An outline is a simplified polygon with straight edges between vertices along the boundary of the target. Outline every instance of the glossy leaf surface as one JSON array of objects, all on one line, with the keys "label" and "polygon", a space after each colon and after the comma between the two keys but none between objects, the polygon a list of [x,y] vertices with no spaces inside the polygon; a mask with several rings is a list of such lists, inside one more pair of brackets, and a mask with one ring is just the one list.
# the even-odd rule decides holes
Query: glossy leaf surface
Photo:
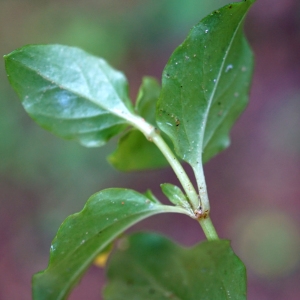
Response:
[{"label": "glossy leaf surface", "polygon": [[187,209],[190,209],[190,205],[188,202],[187,198],[179,187],[172,184],[166,183],[160,185],[162,190],[165,195],[171,202],[177,206],[179,206],[183,207]]},{"label": "glossy leaf surface", "polygon": [[[148,141],[142,133],[136,129],[132,129],[120,138],[117,149],[108,158],[109,162],[117,169],[123,171],[129,171],[160,168],[168,165],[167,161],[158,149],[156,145]],[[144,77],[138,95],[135,108],[136,112],[148,122],[156,127],[155,113],[157,100],[161,89],[157,80],[151,77]]]},{"label": "glossy leaf surface", "polygon": [[113,136],[123,131],[126,120],[131,114],[132,108],[128,96],[127,80],[122,73],[113,69],[102,59],[93,56],[77,48],[58,45],[29,45],[15,51],[5,57],[7,74],[11,84],[18,94],[26,111],[42,127],[63,138],[77,140],[85,146],[100,146]]},{"label": "glossy leaf surface", "polygon": [[157,121],[159,126],[173,141],[177,155],[195,168],[197,164],[206,161],[229,145],[229,131],[235,121],[246,106],[253,65],[253,56],[243,33],[243,20],[254,0],[247,0],[242,2],[230,4],[212,13],[197,24],[190,32],[187,38],[174,52],[170,58],[163,72],[162,81],[162,89],[157,108]]},{"label": "glossy leaf surface", "polygon": [[122,232],[135,223],[152,215],[167,212],[188,213],[183,209],[178,207],[162,205],[133,190],[123,189],[107,189],[95,194],[90,198],[82,211],[76,214],[70,216],[64,221],[51,245],[50,258],[49,264],[46,270],[35,275],[33,279],[33,293],[34,299],[64,299],[70,291],[78,282],[88,267],[94,260],[100,252]]},{"label": "glossy leaf surface", "polygon": [[109,282],[104,291],[104,299],[109,300],[121,300],[125,299],[138,300],[152,300],[171,299],[178,300],[207,299],[222,300],[226,299],[239,300],[246,299],[246,273],[244,265],[231,249],[229,241],[224,240],[205,242],[199,244],[191,248],[184,248],[159,235],[141,233],[132,235],[122,244],[123,246],[112,256],[108,267],[107,274]]}]

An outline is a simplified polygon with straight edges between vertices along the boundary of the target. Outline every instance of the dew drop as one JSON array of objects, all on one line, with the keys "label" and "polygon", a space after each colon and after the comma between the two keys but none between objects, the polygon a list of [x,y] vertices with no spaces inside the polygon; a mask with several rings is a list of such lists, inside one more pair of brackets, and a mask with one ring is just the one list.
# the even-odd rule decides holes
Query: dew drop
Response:
[{"label": "dew drop", "polygon": [[213,82],[216,83],[217,79],[214,79]]},{"label": "dew drop", "polygon": [[207,29],[206,28],[205,33],[208,33],[210,31]]},{"label": "dew drop", "polygon": [[232,69],[233,69],[233,65],[231,64],[229,64],[226,68],[225,73],[226,71],[226,73]]}]

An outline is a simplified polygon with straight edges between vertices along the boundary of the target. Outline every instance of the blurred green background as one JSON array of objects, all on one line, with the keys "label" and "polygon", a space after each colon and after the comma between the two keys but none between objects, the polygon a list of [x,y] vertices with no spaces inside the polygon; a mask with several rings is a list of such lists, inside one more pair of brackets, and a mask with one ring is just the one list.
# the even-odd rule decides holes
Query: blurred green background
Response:
[{"label": "blurred green background", "polygon": [[[256,56],[256,66],[249,106],[234,128],[232,134],[232,147],[208,163],[205,170],[212,207],[212,218],[221,237],[231,239],[236,252],[247,264],[249,279],[248,299],[300,299],[300,293],[300,246],[299,242],[300,176],[300,5],[298,0],[259,0],[252,9],[246,23],[246,32]],[[175,176],[168,170],[122,174],[110,167],[105,158],[116,146],[115,139],[103,148],[89,149],[81,147],[74,142],[63,141],[40,129],[26,114],[6,78],[3,60],[0,60],[0,238],[0,299],[31,299],[30,283],[32,274],[46,267],[50,244],[59,226],[66,216],[80,210],[90,195],[104,188],[116,186],[133,188],[142,192],[149,187],[163,200],[158,183],[165,182],[177,183]],[[191,27],[212,10],[229,2],[224,0],[160,0],[88,0],[84,1],[16,0],[0,0],[0,52],[2,56],[25,44],[57,43],[81,47],[93,54],[104,57],[114,67],[124,71],[129,81],[131,96],[134,100],[143,75],[150,75],[159,78],[164,66],[175,47],[181,43]],[[154,217],[139,224],[133,230],[146,229],[161,232],[186,245],[192,245],[204,237],[197,225],[187,218],[170,215]],[[71,295],[70,299],[99,299],[104,276],[102,270],[92,267],[80,285]]]}]

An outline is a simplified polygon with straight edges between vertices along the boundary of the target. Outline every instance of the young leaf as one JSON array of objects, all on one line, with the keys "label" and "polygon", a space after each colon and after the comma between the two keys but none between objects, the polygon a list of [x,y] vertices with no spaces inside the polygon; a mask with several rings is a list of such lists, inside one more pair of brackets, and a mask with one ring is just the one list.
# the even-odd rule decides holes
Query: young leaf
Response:
[{"label": "young leaf", "polygon": [[28,45],[5,56],[6,68],[9,80],[11,84],[18,94],[26,111],[40,126],[63,138],[77,140],[85,146],[102,146],[108,139],[124,130],[132,113],[133,109],[128,96],[127,80],[122,73],[113,69],[102,59],[93,56],[77,48],[58,45]]},{"label": "young leaf", "polygon": [[145,196],[153,202],[156,203],[160,203],[160,202],[152,192],[149,188],[144,194]]},{"label": "young leaf", "polygon": [[243,33],[243,21],[248,10],[255,0],[246,0],[242,2],[230,4],[212,13],[197,24],[190,32],[187,38],[175,51],[170,58],[163,72],[162,81],[162,89],[158,103],[157,112],[157,121],[160,128],[171,138],[178,156],[189,163],[195,169],[199,163],[206,161],[229,145],[229,131],[235,121],[246,106],[253,65],[253,56]]},{"label": "young leaf", "polygon": [[146,76],[147,77],[144,77],[140,88],[138,94],[136,102],[135,108],[139,115],[143,117],[146,121],[153,125],[156,125],[155,110],[156,112],[156,105],[161,89],[161,88],[158,82],[155,78]]},{"label": "young leaf", "polygon": [[34,299],[43,299],[52,300],[64,299],[70,291],[78,282],[88,267],[103,249],[122,232],[135,223],[152,215],[168,212],[172,212],[188,214],[183,208],[163,205],[159,203],[155,203],[143,195],[132,190],[124,189],[107,189],[95,194],[90,198],[82,211],[76,214],[70,216],[64,221],[51,245],[49,266],[44,271],[33,276],[33,295]]},{"label": "young leaf", "polygon": [[160,185],[162,190],[165,195],[171,202],[177,206],[179,206],[183,207],[187,209],[190,209],[190,206],[187,200],[187,198],[179,187],[176,186],[168,183],[165,183]]},{"label": "young leaf", "polygon": [[[123,171],[129,171],[149,169],[153,169],[167,166],[168,162],[158,149],[156,145],[148,141],[142,133],[136,129],[132,129],[120,138],[117,149],[108,157],[109,162],[117,169]],[[149,77],[144,77],[138,95],[135,108],[136,112],[148,122],[151,124],[156,126],[155,114],[156,104],[161,89],[156,79]]]},{"label": "young leaf", "polygon": [[105,300],[121,300],[125,299],[138,300],[148,300],[172,299],[177,300],[206,299],[222,300],[225,299],[239,300],[246,299],[246,271],[244,265],[231,249],[229,241],[224,240],[204,242],[191,248],[184,248],[159,235],[140,233],[129,237],[125,244],[128,247],[122,247],[112,256],[108,266],[107,274],[109,281],[103,292]]}]

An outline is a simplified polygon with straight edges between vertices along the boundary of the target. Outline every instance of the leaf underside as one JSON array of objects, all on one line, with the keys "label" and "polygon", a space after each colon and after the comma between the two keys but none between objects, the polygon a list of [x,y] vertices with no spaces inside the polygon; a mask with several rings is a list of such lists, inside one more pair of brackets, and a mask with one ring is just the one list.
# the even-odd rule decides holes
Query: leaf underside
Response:
[{"label": "leaf underside", "polygon": [[167,212],[186,213],[184,209],[163,205],[153,200],[153,197],[148,197],[132,190],[124,189],[107,189],[95,194],[90,198],[82,211],[70,216],[64,221],[51,245],[50,258],[49,264],[46,270],[33,276],[33,299],[64,299],[78,282],[86,270],[100,252],[115,239],[118,235],[129,227],[143,219],[156,214]]},{"label": "leaf underside", "polygon": [[254,1],[249,0],[242,2],[229,4],[206,17],[191,30],[187,38],[174,52],[170,58],[163,72],[162,81],[162,88],[157,107],[157,121],[160,129],[168,135],[173,142],[177,155],[195,168],[199,164],[208,160],[229,145],[229,131],[235,121],[246,106],[253,67],[253,56],[243,33],[243,20],[248,10]]},{"label": "leaf underside", "polygon": [[107,270],[108,283],[103,292],[105,300],[118,300],[129,299],[133,300],[148,299],[154,300],[171,299],[177,300],[208,299],[221,300],[226,299],[239,300],[246,299],[246,274],[245,267],[238,257],[232,251],[229,241],[224,240],[203,242],[191,248],[184,248],[159,235],[153,234],[140,233],[129,236],[124,242],[120,243],[120,247],[111,258]]}]

